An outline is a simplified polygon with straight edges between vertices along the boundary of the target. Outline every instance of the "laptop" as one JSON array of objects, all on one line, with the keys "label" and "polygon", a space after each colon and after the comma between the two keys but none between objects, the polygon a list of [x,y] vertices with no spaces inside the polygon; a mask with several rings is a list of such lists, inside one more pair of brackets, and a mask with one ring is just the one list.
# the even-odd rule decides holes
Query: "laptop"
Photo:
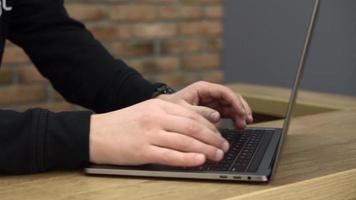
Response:
[{"label": "laptop", "polygon": [[300,83],[304,69],[306,57],[309,49],[311,39],[315,24],[316,18],[319,8],[319,0],[315,0],[314,6],[307,32],[304,45],[300,59],[296,76],[289,101],[286,117],[282,128],[247,128],[243,130],[235,130],[221,129],[220,132],[230,143],[230,149],[225,155],[222,161],[218,162],[207,161],[204,165],[196,167],[176,167],[152,164],[137,166],[123,166],[101,165],[92,165],[85,169],[86,174],[109,175],[149,177],[174,178],[201,179],[235,181],[262,182],[269,182],[275,175],[280,157],[288,130]]}]

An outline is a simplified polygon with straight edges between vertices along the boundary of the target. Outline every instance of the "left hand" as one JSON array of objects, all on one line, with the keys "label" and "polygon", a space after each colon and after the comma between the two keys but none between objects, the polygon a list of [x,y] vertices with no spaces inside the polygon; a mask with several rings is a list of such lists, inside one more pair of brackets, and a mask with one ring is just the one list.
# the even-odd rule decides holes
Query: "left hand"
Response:
[{"label": "left hand", "polygon": [[178,104],[182,105],[197,112],[213,123],[217,123],[221,118],[230,118],[234,123],[235,127],[239,129],[244,128],[248,124],[253,122],[252,112],[250,107],[241,95],[237,94],[230,89],[222,85],[199,81],[188,86],[177,92],[173,94],[165,95],[160,95],[156,98]]}]

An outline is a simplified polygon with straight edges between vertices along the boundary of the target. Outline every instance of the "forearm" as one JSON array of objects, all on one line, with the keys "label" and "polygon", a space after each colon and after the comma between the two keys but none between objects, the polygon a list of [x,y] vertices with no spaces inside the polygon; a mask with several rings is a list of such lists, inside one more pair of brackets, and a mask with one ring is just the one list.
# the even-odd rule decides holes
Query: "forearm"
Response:
[{"label": "forearm", "polygon": [[5,110],[0,110],[0,173],[13,174],[35,173],[59,168],[68,169],[79,168],[89,162],[89,134],[90,112],[71,112],[53,113],[46,110],[38,109],[32,109],[22,113]]},{"label": "forearm", "polygon": [[[9,28],[7,37],[16,44],[22,47],[42,74],[50,80],[55,89],[61,93],[64,97],[67,100],[98,112],[105,112],[114,110],[125,107],[149,98],[149,93],[152,94],[154,89],[152,84],[147,81],[137,72],[128,66],[122,61],[114,59],[110,54],[92,35],[82,24],[70,18],[66,12],[63,5],[63,1],[59,0],[54,1],[40,0],[33,1],[19,1],[12,13],[12,17],[8,20]],[[29,13],[27,16],[23,13]]]}]

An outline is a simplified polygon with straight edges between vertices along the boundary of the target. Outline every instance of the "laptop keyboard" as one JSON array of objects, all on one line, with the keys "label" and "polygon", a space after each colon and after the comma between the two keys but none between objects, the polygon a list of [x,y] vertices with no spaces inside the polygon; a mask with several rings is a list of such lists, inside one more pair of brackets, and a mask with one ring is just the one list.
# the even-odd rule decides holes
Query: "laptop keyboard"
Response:
[{"label": "laptop keyboard", "polygon": [[193,172],[193,173],[217,171],[222,172],[256,172],[262,160],[268,146],[275,131],[274,129],[253,129],[237,130],[221,129],[220,131],[223,137],[227,139],[230,144],[230,148],[228,152],[224,156],[223,160],[219,162],[207,161],[204,165],[197,167],[175,167],[163,165],[156,165],[154,164],[135,167],[139,170],[169,171],[180,172]]},{"label": "laptop keyboard", "polygon": [[[257,151],[264,153],[266,149],[274,131],[272,130],[249,129],[241,131],[222,129],[224,130],[220,130],[223,136],[227,139],[230,144],[230,149],[225,155],[222,161],[218,162],[208,161],[203,165],[199,167],[188,167],[183,169],[189,171],[221,171],[244,172],[255,172],[263,156],[257,155]],[[258,161],[252,162],[254,158]],[[261,157],[256,159],[256,156]]]}]

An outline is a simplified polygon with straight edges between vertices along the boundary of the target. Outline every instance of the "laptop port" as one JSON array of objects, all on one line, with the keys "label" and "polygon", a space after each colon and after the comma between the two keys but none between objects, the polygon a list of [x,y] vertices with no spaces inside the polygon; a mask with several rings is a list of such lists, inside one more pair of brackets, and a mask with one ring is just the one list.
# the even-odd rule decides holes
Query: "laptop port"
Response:
[{"label": "laptop port", "polygon": [[239,176],[235,176],[232,178],[239,180],[241,180],[241,177]]},{"label": "laptop port", "polygon": [[224,179],[229,178],[227,176],[223,175],[219,176],[219,177]]}]

